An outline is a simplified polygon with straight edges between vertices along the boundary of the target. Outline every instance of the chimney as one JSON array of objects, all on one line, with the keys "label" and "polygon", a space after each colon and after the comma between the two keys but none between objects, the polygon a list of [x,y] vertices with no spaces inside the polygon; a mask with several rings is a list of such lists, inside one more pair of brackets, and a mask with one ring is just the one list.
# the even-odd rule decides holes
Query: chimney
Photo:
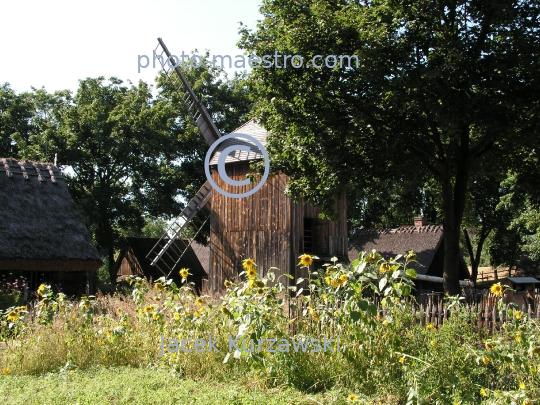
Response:
[{"label": "chimney", "polygon": [[425,220],[423,216],[417,216],[419,217],[414,217],[414,226],[417,227],[425,226],[426,224]]}]

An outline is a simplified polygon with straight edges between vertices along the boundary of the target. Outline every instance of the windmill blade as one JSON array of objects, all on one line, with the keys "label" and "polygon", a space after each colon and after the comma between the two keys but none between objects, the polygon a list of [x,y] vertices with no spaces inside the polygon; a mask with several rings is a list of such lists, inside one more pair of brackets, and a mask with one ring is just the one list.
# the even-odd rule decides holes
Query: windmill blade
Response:
[{"label": "windmill blade", "polygon": [[175,243],[176,239],[180,236],[190,223],[196,226],[195,238],[209,218],[209,214],[203,209],[211,198],[212,192],[212,185],[207,181],[188,204],[177,218],[173,222],[167,231],[151,250],[146,257],[151,261],[151,266],[157,266],[164,276],[169,277],[172,272],[176,269],[181,259],[188,249],[191,244],[191,242],[182,250],[178,248],[178,244]]},{"label": "windmill blade", "polygon": [[183,101],[199,130],[210,147],[221,135],[207,110],[197,97],[178,66],[179,62],[179,58],[171,54],[161,38],[158,38],[158,45],[156,48],[154,58],[157,58],[160,62],[164,72],[167,76],[170,82],[176,90],[183,93]]}]

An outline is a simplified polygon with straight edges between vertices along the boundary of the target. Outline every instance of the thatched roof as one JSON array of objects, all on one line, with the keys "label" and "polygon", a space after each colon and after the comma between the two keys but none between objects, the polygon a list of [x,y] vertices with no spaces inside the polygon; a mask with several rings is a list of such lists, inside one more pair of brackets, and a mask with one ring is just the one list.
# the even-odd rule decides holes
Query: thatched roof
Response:
[{"label": "thatched roof", "polygon": [[[158,238],[127,238],[127,244],[117,259],[116,266],[117,276],[136,273],[155,280],[165,275],[155,266],[151,266],[151,260],[146,257],[159,240]],[[209,248],[199,244],[193,241],[170,277],[174,279],[178,276],[178,270],[182,268],[188,268],[194,278],[206,278],[208,273],[209,265]],[[163,257],[167,267],[172,267],[174,262],[187,247],[190,241],[186,239],[176,239]],[[122,267],[123,262],[129,264],[130,269],[130,273],[125,273]],[[169,251],[173,256],[169,257]],[[191,281],[190,277],[187,281]]]},{"label": "thatched roof", "polygon": [[405,226],[393,229],[361,229],[355,232],[349,240],[349,260],[354,260],[358,257],[358,253],[364,251],[370,251],[374,249],[382,255],[385,259],[406,253],[410,250],[414,250],[417,256],[417,261],[423,266],[411,266],[420,274],[426,274],[437,252],[442,241],[443,230],[442,226],[436,225],[428,225],[426,226]]},{"label": "thatched roof", "polygon": [[92,242],[90,234],[83,221],[82,217],[69,193],[68,187],[59,169],[52,164],[27,161],[21,162],[14,159],[0,158],[0,190],[2,190],[2,206],[0,210],[0,270],[49,271],[95,271],[102,265],[101,258]]},{"label": "thatched roof", "polygon": [[[224,163],[232,163],[253,160],[262,159],[263,157],[261,149],[245,138],[231,138],[220,143],[217,147],[210,161],[210,165],[217,165],[219,157],[226,147],[237,145],[242,145],[250,148],[250,152],[244,151],[236,150],[229,153]],[[258,141],[265,147],[268,133],[265,129],[252,119],[241,126],[232,131],[232,133],[246,134],[254,138]]]}]

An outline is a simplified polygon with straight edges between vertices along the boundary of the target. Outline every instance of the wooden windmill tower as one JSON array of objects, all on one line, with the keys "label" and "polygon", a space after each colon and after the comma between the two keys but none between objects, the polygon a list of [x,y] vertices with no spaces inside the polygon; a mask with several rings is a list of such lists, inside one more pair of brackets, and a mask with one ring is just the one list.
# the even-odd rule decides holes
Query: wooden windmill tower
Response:
[{"label": "wooden windmill tower", "polygon": [[[289,273],[296,277],[306,278],[305,270],[297,268],[298,256],[304,253],[310,253],[328,261],[333,255],[346,261],[347,253],[346,201],[344,194],[336,198],[336,208],[340,215],[339,221],[319,220],[320,209],[309,205],[301,199],[297,204],[284,193],[289,178],[282,173],[269,177],[256,193],[242,198],[232,198],[213,189],[211,184],[207,181],[172,224],[170,228],[148,255],[153,265],[157,266],[167,278],[174,271],[178,271],[177,267],[184,252],[176,250],[174,241],[190,223],[196,225],[197,234],[206,221],[210,220],[210,259],[208,287],[215,292],[221,290],[226,279],[236,279],[242,270],[241,261],[251,256],[261,276],[271,267],[279,268],[275,274]],[[229,179],[239,182],[246,179],[246,174],[251,173],[250,162],[262,158],[261,150],[254,144],[232,138],[219,144],[210,160],[211,178],[222,191],[241,194],[253,188],[253,184],[236,187],[224,182],[216,169],[221,153],[226,152],[225,167]],[[209,147],[221,137],[207,110],[200,102],[179,68],[162,62],[164,72],[176,88],[183,93],[183,100]],[[268,132],[252,119],[232,132],[251,136],[265,146]],[[172,57],[162,40],[158,38],[159,44],[156,53],[164,59]],[[237,151],[229,153],[230,145],[243,144],[249,146],[249,151]]]}]

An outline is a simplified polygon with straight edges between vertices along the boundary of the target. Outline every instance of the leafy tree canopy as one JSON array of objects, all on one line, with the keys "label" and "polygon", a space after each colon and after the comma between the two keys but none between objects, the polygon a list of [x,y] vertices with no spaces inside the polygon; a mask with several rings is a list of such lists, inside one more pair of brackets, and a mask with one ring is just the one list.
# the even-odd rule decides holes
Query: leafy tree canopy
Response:
[{"label": "leafy tree canopy", "polygon": [[[258,101],[256,111],[263,124],[275,134],[269,144],[274,169],[283,171],[291,176],[290,191],[293,195],[304,195],[314,204],[328,203],[330,197],[349,185],[360,189],[381,181],[413,177],[422,172],[436,182],[442,205],[445,252],[444,275],[446,292],[459,293],[459,240],[470,178],[481,168],[486,156],[495,152],[503,159],[515,153],[537,135],[532,123],[539,104],[540,3],[533,1],[488,0],[454,1],[411,0],[351,1],[339,0],[267,1],[260,7],[264,18],[253,32],[243,26],[241,46],[253,55],[302,55],[306,64],[300,67],[274,68],[254,69],[251,84]],[[353,62],[350,67],[338,64],[334,68],[306,66],[314,55],[350,55]]]}]

